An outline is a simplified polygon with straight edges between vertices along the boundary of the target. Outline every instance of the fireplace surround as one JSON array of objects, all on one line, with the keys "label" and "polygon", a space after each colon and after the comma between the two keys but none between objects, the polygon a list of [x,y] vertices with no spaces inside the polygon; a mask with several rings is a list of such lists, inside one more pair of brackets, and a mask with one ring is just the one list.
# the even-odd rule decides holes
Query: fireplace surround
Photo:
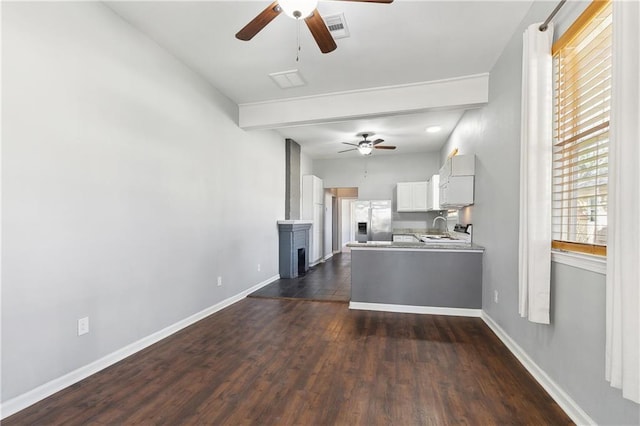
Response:
[{"label": "fireplace surround", "polygon": [[313,222],[309,220],[283,220],[277,222],[279,235],[279,272],[281,278],[294,278],[305,273],[309,268],[309,232]]}]

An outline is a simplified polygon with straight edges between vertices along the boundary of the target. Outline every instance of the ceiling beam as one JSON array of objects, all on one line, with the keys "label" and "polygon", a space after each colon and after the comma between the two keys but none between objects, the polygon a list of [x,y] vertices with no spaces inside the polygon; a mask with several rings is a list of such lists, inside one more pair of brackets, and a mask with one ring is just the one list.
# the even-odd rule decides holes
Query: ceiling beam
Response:
[{"label": "ceiling beam", "polygon": [[239,127],[246,129],[270,129],[312,124],[341,121],[359,118],[406,114],[439,109],[462,108],[472,108],[484,105],[488,102],[488,88],[489,74],[485,73],[465,77],[404,85],[313,96],[244,104],[239,104]]}]

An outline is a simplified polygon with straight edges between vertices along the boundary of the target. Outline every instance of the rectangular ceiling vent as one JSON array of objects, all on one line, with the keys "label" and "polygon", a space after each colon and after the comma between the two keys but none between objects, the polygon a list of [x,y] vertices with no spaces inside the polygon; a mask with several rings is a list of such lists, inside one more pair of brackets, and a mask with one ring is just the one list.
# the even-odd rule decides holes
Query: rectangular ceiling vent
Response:
[{"label": "rectangular ceiling vent", "polygon": [[326,24],[333,38],[337,39],[349,37],[349,33],[345,18],[343,13],[325,16],[322,17]]},{"label": "rectangular ceiling vent", "polygon": [[303,86],[307,84],[306,83],[300,74],[297,69],[296,70],[292,70],[274,73],[269,74],[269,76],[280,88],[284,89]]}]

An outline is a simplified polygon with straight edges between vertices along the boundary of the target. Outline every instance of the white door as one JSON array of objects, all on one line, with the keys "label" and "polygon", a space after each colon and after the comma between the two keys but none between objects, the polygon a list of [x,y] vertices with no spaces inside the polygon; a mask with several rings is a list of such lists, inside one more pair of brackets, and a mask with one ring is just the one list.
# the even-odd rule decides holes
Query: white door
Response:
[{"label": "white door", "polygon": [[341,224],[340,231],[340,248],[344,247],[347,243],[354,240],[354,237],[352,229],[352,224],[353,224],[351,208],[353,199],[348,199],[342,198],[340,205],[340,220]]}]

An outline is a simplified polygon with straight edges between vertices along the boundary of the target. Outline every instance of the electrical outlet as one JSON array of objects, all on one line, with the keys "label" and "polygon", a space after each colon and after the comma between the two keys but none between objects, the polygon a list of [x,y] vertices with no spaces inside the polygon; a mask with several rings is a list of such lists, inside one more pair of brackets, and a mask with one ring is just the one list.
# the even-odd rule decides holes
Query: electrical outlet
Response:
[{"label": "electrical outlet", "polygon": [[261,270],[261,266],[258,262],[257,267],[257,271],[260,272]]},{"label": "electrical outlet", "polygon": [[218,276],[217,281],[217,286],[222,286],[222,277],[220,276]]},{"label": "electrical outlet", "polygon": [[496,303],[497,304],[499,300],[499,294],[498,290],[494,290],[494,303]]},{"label": "electrical outlet", "polygon": [[77,326],[78,336],[80,336],[88,333],[89,331],[89,318],[87,317],[83,317],[85,318],[78,319]]}]

